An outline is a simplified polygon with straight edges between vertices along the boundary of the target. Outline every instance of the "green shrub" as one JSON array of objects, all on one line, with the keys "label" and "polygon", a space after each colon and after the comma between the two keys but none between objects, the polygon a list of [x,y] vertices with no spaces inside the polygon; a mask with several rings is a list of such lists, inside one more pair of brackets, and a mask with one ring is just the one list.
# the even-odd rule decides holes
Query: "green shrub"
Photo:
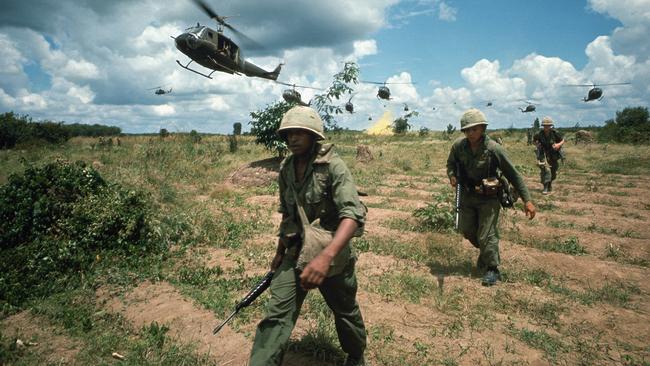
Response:
[{"label": "green shrub", "polygon": [[438,232],[447,232],[453,229],[454,225],[454,215],[448,201],[448,195],[444,194],[436,196],[436,202],[428,203],[426,207],[417,208],[412,215],[419,219],[421,226],[425,229]]},{"label": "green shrub", "polygon": [[97,171],[81,162],[72,163],[60,160],[41,167],[28,166],[23,175],[13,175],[9,177],[8,183],[0,188],[0,253],[3,259],[0,263],[0,306],[19,306],[30,298],[45,296],[72,285],[79,274],[89,270],[98,258],[106,257],[105,252],[110,250],[116,256],[124,255],[138,256],[156,249],[160,241],[152,240],[149,220],[150,207],[144,195],[106,182]]}]

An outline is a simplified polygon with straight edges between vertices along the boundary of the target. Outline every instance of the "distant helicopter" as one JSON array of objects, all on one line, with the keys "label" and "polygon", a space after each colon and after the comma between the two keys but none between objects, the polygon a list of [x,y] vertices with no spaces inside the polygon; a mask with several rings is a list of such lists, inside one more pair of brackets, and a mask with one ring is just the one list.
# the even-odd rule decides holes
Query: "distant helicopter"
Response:
[{"label": "distant helicopter", "polygon": [[[244,59],[240,47],[234,42],[223,34],[224,27],[229,29],[252,48],[262,48],[258,44],[237,30],[225,21],[228,17],[221,17],[201,0],[193,0],[209,16],[219,24],[217,31],[197,23],[197,25],[186,29],[185,33],[173,38],[177,49],[192,59],[185,65],[176,60],[179,65],[185,69],[211,79],[211,75],[216,71],[239,75],[244,74],[251,77],[258,77],[272,80],[276,80],[282,67],[282,62],[271,72],[265,70]],[[205,67],[214,70],[207,75],[188,67],[194,61]]]},{"label": "distant helicopter", "polygon": [[345,110],[350,113],[352,114],[354,111],[354,106],[352,102],[351,101],[355,94],[354,94],[349,98],[348,102],[346,102],[345,106]]},{"label": "distant helicopter", "polygon": [[309,106],[311,102],[307,103],[303,102],[301,98],[301,94],[296,90],[296,87],[301,88],[313,89],[318,90],[323,90],[318,88],[293,84],[286,83],[284,82],[276,81],[276,83],[292,87],[292,89],[285,89],[282,94],[283,99],[287,102],[296,104],[304,106]]},{"label": "distant helicopter", "polygon": [[518,108],[520,109],[522,113],[534,112],[536,109],[536,105],[531,102],[525,100],[521,100],[528,104],[525,108]]},{"label": "distant helicopter", "polygon": [[493,102],[491,101],[487,101],[486,106],[487,107],[489,107],[493,105]]},{"label": "distant helicopter", "polygon": [[409,108],[407,104],[406,103],[402,103],[404,104],[404,109],[402,110],[406,111],[409,111]]},{"label": "distant helicopter", "polygon": [[369,122],[370,121],[372,121],[372,117],[370,114],[368,117]]},{"label": "distant helicopter", "polygon": [[361,81],[359,82],[364,83],[382,85],[378,87],[377,96],[378,99],[390,100],[390,89],[385,85],[390,84],[416,84],[412,82],[383,82],[365,81]]},{"label": "distant helicopter", "polygon": [[157,86],[159,87],[150,88],[146,90],[152,90],[156,89],[154,93],[157,95],[163,95],[172,93],[172,88],[171,88],[168,90],[166,90],[162,89],[162,86]]},{"label": "distant helicopter", "polygon": [[588,95],[582,99],[585,102],[587,102],[595,100],[599,101],[603,99],[603,90],[599,86],[627,85],[629,85],[629,82],[625,82],[623,83],[619,83],[597,84],[569,84],[564,86],[585,87],[590,87],[592,88],[588,91]]}]

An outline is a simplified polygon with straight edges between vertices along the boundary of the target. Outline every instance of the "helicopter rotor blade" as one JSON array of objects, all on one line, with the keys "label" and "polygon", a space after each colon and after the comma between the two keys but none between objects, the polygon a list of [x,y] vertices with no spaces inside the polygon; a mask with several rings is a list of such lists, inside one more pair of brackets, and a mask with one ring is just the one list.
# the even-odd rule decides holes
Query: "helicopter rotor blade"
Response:
[{"label": "helicopter rotor blade", "polygon": [[225,26],[226,25],[225,20],[223,17],[221,17],[209,7],[206,3],[201,0],[193,0],[195,4],[201,8],[210,18]]},{"label": "helicopter rotor blade", "polygon": [[258,50],[264,49],[264,47],[257,42],[253,40],[226,22],[227,16],[220,16],[202,0],[192,0],[211,18],[218,22],[219,24],[233,32],[239,39],[245,43],[247,48],[251,49]]},{"label": "helicopter rotor blade", "polygon": [[301,88],[317,90],[324,90],[321,88],[313,87],[309,86],[305,86],[294,84],[292,84],[276,80],[275,82],[279,84],[295,88]]}]

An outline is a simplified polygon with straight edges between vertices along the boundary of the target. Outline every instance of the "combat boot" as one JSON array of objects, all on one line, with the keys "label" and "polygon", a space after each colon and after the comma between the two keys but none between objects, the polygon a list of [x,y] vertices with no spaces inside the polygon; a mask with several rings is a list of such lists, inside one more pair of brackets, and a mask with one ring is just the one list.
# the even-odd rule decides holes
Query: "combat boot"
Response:
[{"label": "combat boot", "polygon": [[498,269],[499,268],[493,267],[487,269],[487,271],[482,279],[482,282],[481,282],[483,286],[491,286],[495,285],[497,281],[501,279],[500,273]]},{"label": "combat boot", "polygon": [[548,193],[551,193],[552,191],[552,181],[548,183]]},{"label": "combat boot", "polygon": [[544,188],[542,192],[543,195],[545,195],[549,194],[549,189],[550,183],[544,183]]},{"label": "combat boot", "polygon": [[348,355],[348,356],[344,364],[344,366],[366,366],[365,360],[363,356],[357,357]]}]

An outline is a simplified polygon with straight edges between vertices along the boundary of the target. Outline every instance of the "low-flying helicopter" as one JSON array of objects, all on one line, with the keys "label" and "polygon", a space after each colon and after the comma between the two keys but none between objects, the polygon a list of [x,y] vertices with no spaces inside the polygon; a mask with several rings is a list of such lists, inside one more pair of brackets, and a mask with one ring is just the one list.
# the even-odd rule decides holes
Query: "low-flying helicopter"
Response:
[{"label": "low-flying helicopter", "polygon": [[384,82],[364,81],[359,81],[362,83],[375,84],[380,85],[378,88],[377,94],[377,98],[380,99],[389,100],[391,99],[390,94],[390,89],[385,85],[390,84],[414,84],[416,83],[408,82]]},{"label": "low-flying helicopter", "polygon": [[[216,71],[239,75],[243,74],[247,76],[276,80],[281,70],[282,62],[272,71],[267,71],[245,60],[239,46],[223,34],[223,27],[227,28],[251,48],[262,48],[257,43],[249,38],[226,22],[227,16],[220,16],[201,0],[193,0],[211,19],[213,19],[219,24],[216,31],[206,26],[202,26],[198,23],[194,26],[186,29],[184,33],[176,37],[172,37],[175,41],[176,48],[186,55],[191,59],[185,66],[176,60],[179,65],[185,69],[211,79],[211,75]],[[193,61],[213,71],[207,75],[188,67]]]},{"label": "low-flying helicopter", "polygon": [[627,85],[629,85],[629,82],[625,82],[623,83],[618,83],[596,84],[569,84],[564,86],[581,87],[590,87],[592,88],[588,91],[588,95],[582,99],[585,102],[596,100],[600,101],[604,98],[603,95],[603,90],[599,86]]},{"label": "low-flying helicopter", "polygon": [[285,89],[282,94],[283,99],[287,102],[296,104],[304,106],[309,106],[311,102],[307,103],[303,102],[301,98],[301,94],[295,88],[304,88],[318,90],[323,90],[319,88],[286,83],[284,82],[276,81],[276,83],[292,87],[291,89]]},{"label": "low-flying helicopter", "polygon": [[163,95],[172,93],[172,88],[171,88],[168,90],[164,90],[162,86],[157,86],[159,87],[150,88],[146,90],[154,90],[155,88],[155,92],[153,92],[157,95]]},{"label": "low-flying helicopter", "polygon": [[529,101],[523,100],[522,101],[528,104],[527,105],[525,108],[518,108],[520,109],[522,113],[526,113],[533,112],[536,110],[536,105]]}]

